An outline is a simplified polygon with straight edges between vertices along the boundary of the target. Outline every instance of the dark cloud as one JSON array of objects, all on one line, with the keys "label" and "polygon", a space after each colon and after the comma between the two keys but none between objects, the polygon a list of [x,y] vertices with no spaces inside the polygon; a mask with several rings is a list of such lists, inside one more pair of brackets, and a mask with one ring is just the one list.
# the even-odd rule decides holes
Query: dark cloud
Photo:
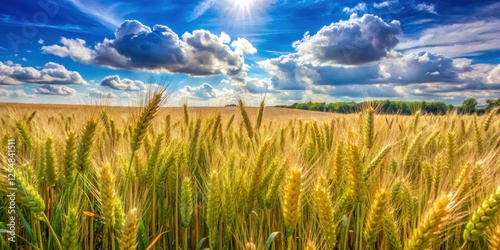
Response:
[{"label": "dark cloud", "polygon": [[74,95],[78,92],[77,91],[69,87],[60,85],[52,85],[46,84],[34,89],[33,92],[37,94],[50,95],[61,95],[65,96],[70,95]]}]

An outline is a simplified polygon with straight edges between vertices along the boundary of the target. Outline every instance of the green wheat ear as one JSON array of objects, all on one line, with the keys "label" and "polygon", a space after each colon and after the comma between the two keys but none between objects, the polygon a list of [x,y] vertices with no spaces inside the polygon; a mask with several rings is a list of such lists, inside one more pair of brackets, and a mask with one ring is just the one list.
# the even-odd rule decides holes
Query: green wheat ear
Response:
[{"label": "green wheat ear", "polygon": [[83,172],[89,168],[91,163],[91,156],[95,133],[96,133],[97,124],[94,120],[89,120],[86,124],[81,137],[80,143],[76,155],[76,167],[79,172]]},{"label": "green wheat ear", "polygon": [[52,136],[48,136],[46,140],[45,147],[45,168],[47,180],[47,184],[50,186],[54,186],[56,184],[57,180],[57,174],[56,172],[58,167],[57,158],[55,151],[53,140]]},{"label": "green wheat ear", "polygon": [[475,241],[480,239],[487,229],[491,223],[492,219],[494,219],[500,207],[500,185],[493,194],[486,198],[483,202],[471,216],[470,220],[466,225],[465,229],[463,233],[463,237],[465,241]]},{"label": "green wheat ear", "polygon": [[153,119],[155,118],[159,111],[160,106],[163,99],[163,92],[155,93],[144,108],[140,117],[136,124],[133,135],[131,141],[131,151],[133,152],[137,151],[142,144],[143,140],[146,135],[146,132]]},{"label": "green wheat ear", "polygon": [[187,177],[182,181],[180,200],[180,207],[181,227],[185,227],[189,226],[191,219],[193,211],[193,202],[191,184],[191,180]]},{"label": "green wheat ear", "polygon": [[371,149],[373,145],[374,141],[374,112],[373,108],[369,108],[367,111],[365,127],[364,128],[365,140],[367,148]]},{"label": "green wheat ear", "polygon": [[78,249],[79,243],[79,219],[77,211],[75,208],[70,208],[68,213],[64,220],[66,220],[63,232],[61,244],[62,244],[63,250],[71,250]]},{"label": "green wheat ear", "polygon": [[247,132],[249,138],[253,138],[253,136],[254,132],[251,124],[250,119],[247,113],[242,100],[241,99],[238,101],[239,105],[238,106],[240,110],[241,114],[243,118],[243,122]]}]

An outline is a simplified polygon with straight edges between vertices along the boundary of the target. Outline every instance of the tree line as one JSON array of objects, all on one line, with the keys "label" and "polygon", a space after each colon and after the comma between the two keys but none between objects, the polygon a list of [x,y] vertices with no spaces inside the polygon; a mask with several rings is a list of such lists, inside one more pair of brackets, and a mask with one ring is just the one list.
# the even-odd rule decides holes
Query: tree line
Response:
[{"label": "tree line", "polygon": [[360,112],[364,108],[369,106],[376,107],[379,113],[386,114],[395,114],[410,115],[419,110],[424,113],[442,115],[447,113],[447,112],[456,110],[461,114],[471,114],[476,113],[480,115],[496,107],[500,107],[500,98],[496,99],[488,99],[486,102],[486,106],[478,107],[478,102],[474,97],[464,100],[461,106],[455,106],[441,102],[414,101],[412,102],[398,101],[382,100],[357,102],[336,102],[332,103],[318,102],[296,103],[289,105],[277,105],[277,107],[297,109],[316,111],[330,112],[347,114]]}]

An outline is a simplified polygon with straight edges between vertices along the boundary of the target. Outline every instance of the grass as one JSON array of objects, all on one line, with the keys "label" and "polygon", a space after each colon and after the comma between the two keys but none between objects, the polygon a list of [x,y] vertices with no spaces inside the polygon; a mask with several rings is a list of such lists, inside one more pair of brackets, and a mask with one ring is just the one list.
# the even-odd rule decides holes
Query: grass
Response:
[{"label": "grass", "polygon": [[[367,107],[362,113],[345,115],[266,107],[263,102],[258,108],[247,107],[241,99],[236,107],[213,108],[199,107],[161,108],[161,96],[152,95],[143,108],[55,105],[0,104],[1,125],[0,136],[0,164],[7,166],[7,146],[9,138],[16,138],[16,205],[16,244],[8,244],[7,234],[1,234],[0,249],[316,249],[494,249],[500,245],[499,197],[500,173],[500,120],[496,110],[484,116],[450,114],[438,116],[417,112],[412,116],[388,115],[377,114],[377,108]],[[0,203],[0,218],[8,218],[8,191],[2,187]],[[7,188],[7,168],[1,167],[0,183]],[[0,229],[8,230],[4,219],[0,224]]]}]

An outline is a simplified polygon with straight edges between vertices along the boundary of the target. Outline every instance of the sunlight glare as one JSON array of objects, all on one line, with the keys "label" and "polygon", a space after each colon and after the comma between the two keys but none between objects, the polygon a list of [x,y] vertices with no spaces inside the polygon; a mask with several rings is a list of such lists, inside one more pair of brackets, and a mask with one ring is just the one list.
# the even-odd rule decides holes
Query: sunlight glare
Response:
[{"label": "sunlight glare", "polygon": [[259,8],[264,6],[260,6],[265,0],[227,0],[227,10],[229,15],[231,16],[235,23],[243,23],[247,24],[253,20],[260,12]]}]

